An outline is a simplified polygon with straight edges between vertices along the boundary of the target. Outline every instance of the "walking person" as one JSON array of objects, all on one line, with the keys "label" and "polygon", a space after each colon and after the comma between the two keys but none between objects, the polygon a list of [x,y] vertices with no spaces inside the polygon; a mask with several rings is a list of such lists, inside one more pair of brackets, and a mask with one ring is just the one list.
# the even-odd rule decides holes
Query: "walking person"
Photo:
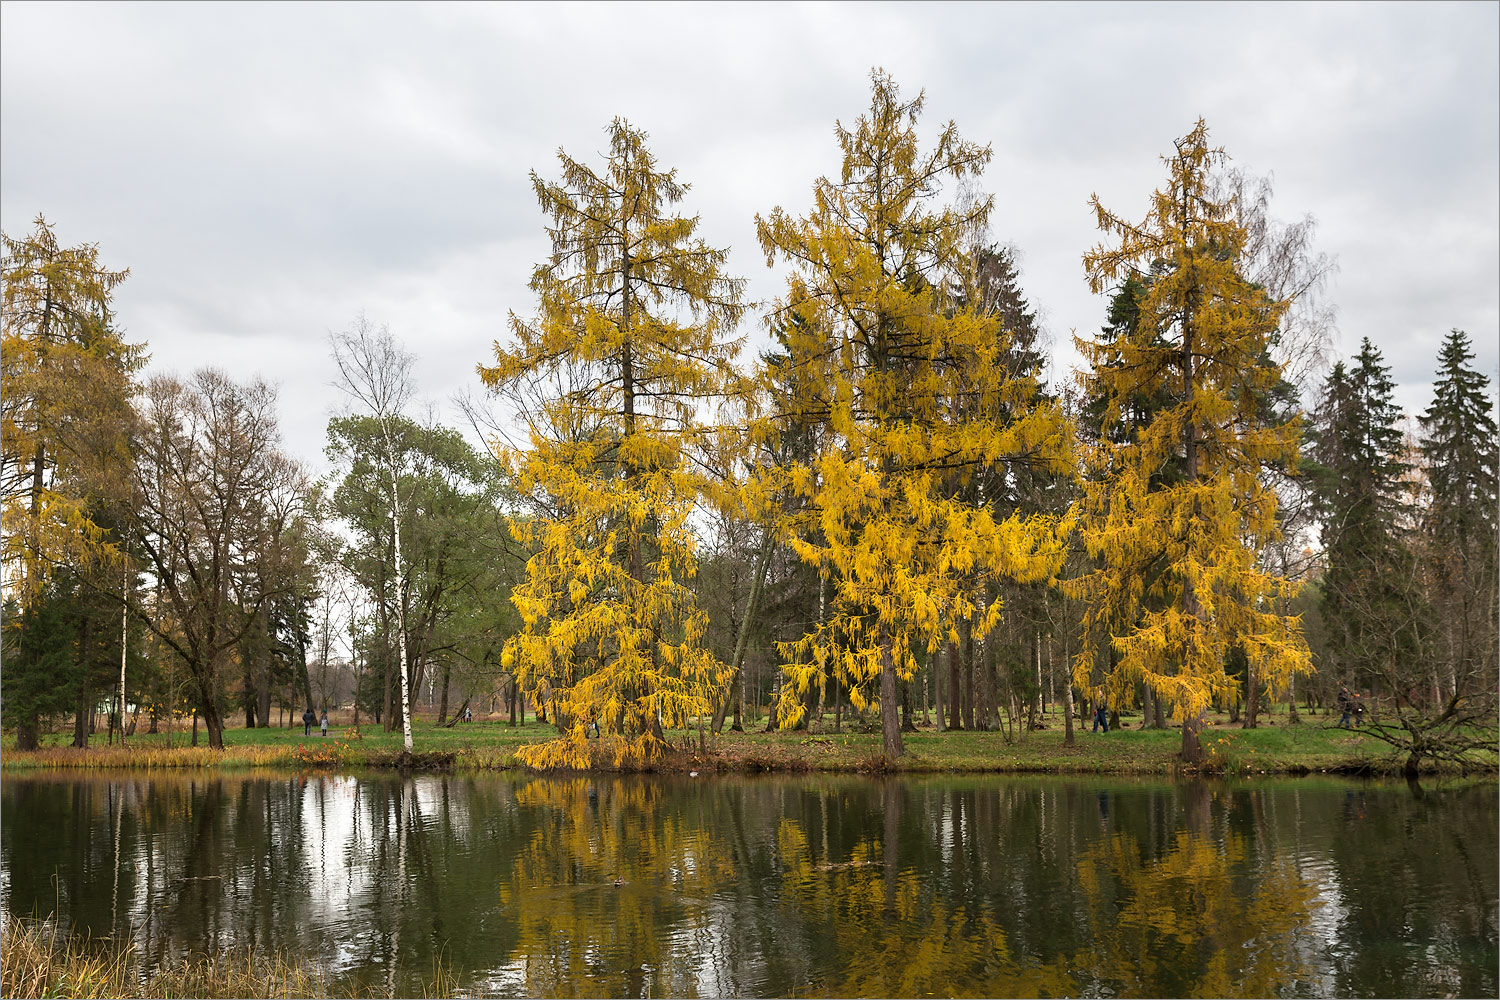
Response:
[{"label": "walking person", "polygon": [[1354,728],[1359,728],[1365,711],[1365,706],[1362,700],[1359,692],[1355,692],[1353,696],[1352,707]]},{"label": "walking person", "polygon": [[304,736],[311,736],[311,729],[317,718],[313,711],[312,707],[308,706],[303,715],[302,720],[304,723]]},{"label": "walking person", "polygon": [[1353,710],[1353,701],[1346,686],[1341,686],[1337,699],[1337,705],[1341,713],[1338,726],[1342,728],[1348,728],[1351,720],[1351,714]]},{"label": "walking person", "polygon": [[329,728],[329,720],[326,708],[322,711],[321,720],[321,735],[324,739],[327,737]]},{"label": "walking person", "polygon": [[1109,730],[1108,725],[1107,704],[1103,690],[1101,689],[1096,692],[1096,705],[1092,732],[1099,732],[1101,728],[1107,734]]}]

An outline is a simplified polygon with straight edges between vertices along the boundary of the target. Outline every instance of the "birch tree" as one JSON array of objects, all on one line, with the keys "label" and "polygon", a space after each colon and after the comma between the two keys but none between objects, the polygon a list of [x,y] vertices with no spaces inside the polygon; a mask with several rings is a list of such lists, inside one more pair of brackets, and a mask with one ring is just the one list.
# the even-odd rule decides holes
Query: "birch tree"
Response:
[{"label": "birch tree", "polygon": [[330,335],[330,345],[339,376],[336,386],[378,423],[380,443],[390,486],[389,513],[396,595],[395,602],[403,740],[406,753],[412,752],[411,704],[406,615],[407,581],[402,552],[402,501],[399,482],[396,427],[411,397],[413,357],[402,349],[386,326],[377,329],[361,314],[348,331]]}]

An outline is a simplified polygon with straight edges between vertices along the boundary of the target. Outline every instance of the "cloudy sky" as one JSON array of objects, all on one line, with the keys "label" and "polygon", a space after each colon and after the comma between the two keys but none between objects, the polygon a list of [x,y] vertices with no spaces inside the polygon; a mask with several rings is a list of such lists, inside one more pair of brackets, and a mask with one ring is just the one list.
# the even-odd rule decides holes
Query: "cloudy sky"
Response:
[{"label": "cloudy sky", "polygon": [[649,131],[657,158],[693,185],[685,204],[761,301],[780,293],[755,244],[754,215],[780,205],[800,215],[810,204],[810,181],[839,167],[831,127],[867,108],[870,67],[884,66],[909,94],[926,89],[928,127],[949,119],[995,152],[984,186],[997,195],[994,235],[1021,251],[1024,286],[1057,346],[1053,366],[1063,375],[1076,361],[1069,334],[1099,327],[1104,303],[1087,292],[1079,257],[1098,239],[1086,202],[1095,191],[1109,208],[1136,218],[1165,175],[1160,158],[1200,115],[1241,168],[1275,177],[1274,215],[1318,221],[1317,248],[1337,257],[1339,272],[1325,294],[1339,312],[1335,355],[1351,355],[1366,335],[1386,354],[1408,411],[1425,408],[1437,344],[1450,327],[1466,328],[1493,379],[1500,331],[1500,85],[1496,5],[682,5],[69,5],[8,2],[0,9],[0,222],[15,237],[42,211],[65,243],[98,242],[107,265],[132,269],[116,304],[130,338],[148,342],[154,370],[185,372],[207,364],[280,383],[283,432],[291,451],[319,469],[325,420],[339,404],[325,338],[363,310],[415,351],[421,395],[439,405],[478,383],[473,369],[506,334],[505,315],[534,308],[525,281],[548,249],[527,171],[554,175],[557,148],[588,160],[605,147],[604,126],[618,115]]}]

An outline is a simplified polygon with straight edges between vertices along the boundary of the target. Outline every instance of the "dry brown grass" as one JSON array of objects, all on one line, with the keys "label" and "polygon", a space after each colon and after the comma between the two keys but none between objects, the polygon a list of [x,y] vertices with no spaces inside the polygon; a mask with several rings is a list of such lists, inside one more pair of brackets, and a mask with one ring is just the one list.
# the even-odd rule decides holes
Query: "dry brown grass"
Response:
[{"label": "dry brown grass", "polygon": [[[331,993],[325,978],[283,955],[261,956],[242,951],[192,960],[142,976],[138,974],[133,947],[66,943],[51,924],[10,918],[0,936],[0,995],[9,998],[115,998],[222,997],[277,998],[351,996],[360,994]],[[424,985],[423,994],[434,998],[458,995],[452,976],[437,968],[432,981]]]},{"label": "dry brown grass", "polygon": [[4,763],[6,769],[147,769],[292,767],[301,764],[296,746],[260,746],[250,745],[217,751],[205,746],[194,747],[112,746],[81,749],[66,747],[45,748],[37,751],[7,751]]}]

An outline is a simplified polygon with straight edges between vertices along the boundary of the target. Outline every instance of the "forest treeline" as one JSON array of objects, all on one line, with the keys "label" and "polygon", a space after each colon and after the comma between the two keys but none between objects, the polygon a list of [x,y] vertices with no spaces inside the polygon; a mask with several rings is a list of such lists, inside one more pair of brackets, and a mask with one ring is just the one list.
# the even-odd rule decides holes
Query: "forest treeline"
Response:
[{"label": "forest treeline", "polygon": [[[1395,406],[1389,367],[1368,337],[1354,358],[1325,366],[1331,320],[1318,295],[1333,263],[1313,249],[1311,220],[1282,225],[1269,214],[1269,186],[1234,169],[1201,122],[1174,143],[1144,219],[1125,218],[1093,199],[1102,241],[1083,257],[1084,280],[1109,303],[1099,331],[1074,338],[1087,367],[1070,379],[1045,382],[1042,331],[980,181],[992,153],[947,123],[925,149],[917,136],[924,103],[874,71],[869,110],[834,131],[843,167],[813,183],[808,206],[756,216],[760,250],[788,276],[780,297],[752,310],[724,250],[701,240],[687,182],[652,156],[645,133],[617,118],[597,162],[559,154],[555,172],[531,175],[552,249],[531,275],[535,299],[477,368],[489,397],[464,405],[476,435],[413,415],[412,358],[389,330],[362,317],[328,339],[347,406],[326,430],[332,473],[317,481],[281,448],[272,387],[213,369],[144,377],[145,348],[121,337],[110,299],[127,272],[106,269],[96,245],[62,246],[44,217],[27,236],[5,236],[3,390],[4,723],[23,750],[71,716],[75,745],[86,746],[95,714],[153,731],[190,716],[217,748],[232,717],[263,727],[308,708],[344,706],[411,739],[413,707],[425,698],[445,725],[469,710],[538,713],[558,737],[524,751],[534,766],[643,763],[667,748],[667,729],[879,725],[889,760],[919,718],[946,729],[1028,730],[1049,703],[1064,706],[1068,741],[1083,703],[1141,708],[1145,726],[1181,725],[1185,761],[1201,760],[1198,732],[1211,708],[1251,727],[1270,702],[1332,705],[1344,686],[1377,701],[1374,731],[1417,763],[1493,744],[1497,672],[1497,437],[1491,390],[1462,331],[1450,332],[1436,361],[1433,401],[1411,426]],[[771,347],[756,358],[741,354],[745,324],[763,321]]]}]

